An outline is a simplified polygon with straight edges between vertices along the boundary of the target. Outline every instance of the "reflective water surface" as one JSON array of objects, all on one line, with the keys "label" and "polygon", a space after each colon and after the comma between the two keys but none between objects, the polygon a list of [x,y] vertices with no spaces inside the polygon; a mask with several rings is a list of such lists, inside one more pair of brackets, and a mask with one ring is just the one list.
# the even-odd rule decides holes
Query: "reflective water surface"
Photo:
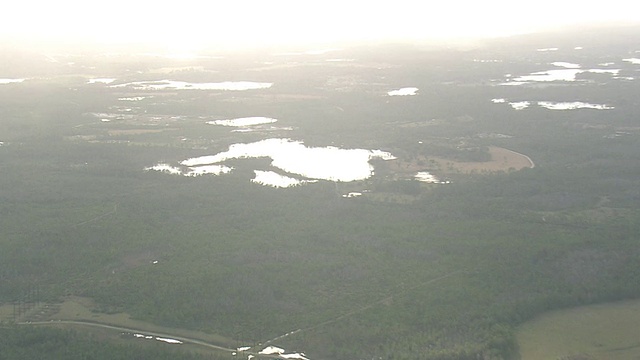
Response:
[{"label": "reflective water surface", "polygon": [[143,81],[120,84],[110,86],[115,88],[128,87],[138,90],[163,90],[167,89],[180,90],[222,90],[237,91],[259,89],[265,89],[271,87],[272,83],[255,82],[247,81],[230,81],[211,83],[197,83],[169,80],[161,80],[157,81]]},{"label": "reflective water surface", "polygon": [[231,145],[227,151],[212,155],[208,155],[185,160],[180,163],[188,167],[210,164],[216,164],[232,159],[268,157],[272,159],[271,165],[291,174],[300,175],[310,179],[316,179],[345,182],[366,179],[373,174],[373,167],[368,161],[374,158],[379,158],[387,160],[396,158],[389,153],[378,150],[350,149],[343,149],[331,146],[325,147],[307,147],[300,141],[278,138],[271,138],[252,143],[242,143]]},{"label": "reflective water surface", "polygon": [[411,96],[416,95],[416,94],[419,89],[415,87],[406,87],[400,89],[389,91],[388,94],[390,96]]},{"label": "reflective water surface", "polygon": [[604,110],[613,109],[614,107],[608,105],[600,104],[594,104],[582,102],[559,102],[541,101],[537,103],[540,106],[552,110],[568,110],[579,109],[583,108],[590,109]]},{"label": "reflective water surface", "polygon": [[20,83],[24,81],[26,79],[14,79],[4,78],[0,78],[0,85],[7,84],[16,83]]},{"label": "reflective water surface", "polygon": [[242,127],[256,125],[273,123],[277,122],[277,119],[265,117],[246,117],[242,118],[229,119],[209,121],[206,123],[212,125],[217,125],[237,127]]},{"label": "reflective water surface", "polygon": [[369,160],[375,159],[390,160],[395,158],[391,153],[379,150],[351,149],[344,149],[332,146],[322,147],[308,147],[301,142],[285,138],[272,138],[250,143],[239,143],[229,146],[228,150],[212,155],[208,155],[187,159],[174,166],[166,163],[161,163],[144,169],[148,171],[157,171],[175,175],[194,176],[209,174],[219,175],[231,172],[233,168],[224,164],[227,160],[251,158],[270,158],[272,166],[287,174],[286,175],[270,170],[254,169],[255,178],[250,181],[263,185],[275,187],[289,187],[322,180],[341,182],[347,182],[367,179],[374,174],[374,168]]}]

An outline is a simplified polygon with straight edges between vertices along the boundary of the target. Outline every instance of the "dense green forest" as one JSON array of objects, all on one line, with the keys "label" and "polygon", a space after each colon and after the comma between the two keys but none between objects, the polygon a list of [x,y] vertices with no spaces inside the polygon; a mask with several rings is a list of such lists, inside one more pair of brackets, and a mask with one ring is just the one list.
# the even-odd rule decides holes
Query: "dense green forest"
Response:
[{"label": "dense green forest", "polygon": [[[0,68],[0,78],[27,78],[22,82],[0,84],[0,304],[58,304],[73,296],[92,298],[96,304],[95,312],[128,314],[151,323],[218,334],[250,346],[270,341],[289,350],[304,352],[309,359],[518,359],[514,330],[520,324],[548,310],[640,297],[640,268],[640,174],[639,65],[622,60],[633,56],[640,32],[629,32],[615,41],[574,34],[503,39],[465,49],[395,45],[341,49],[338,54],[277,56],[261,52],[180,61],[132,54],[116,59],[97,54],[67,55],[74,64],[49,62],[37,51],[10,58]],[[269,158],[229,160],[231,174],[184,177],[144,169],[159,163],[178,165],[184,159],[226,151],[230,145],[278,137],[299,140],[310,146],[381,149],[410,165],[432,156],[463,162],[487,162],[489,145],[512,150],[532,158],[535,167],[502,171],[464,173],[422,162],[423,169],[452,182],[448,184],[426,184],[393,170],[388,161],[376,160],[374,176],[355,182],[320,181],[289,188],[274,188],[253,183],[254,169],[274,169]],[[177,358],[176,353],[119,344],[105,345],[71,331],[29,327],[25,324],[0,328],[0,359],[39,358],[46,352],[53,358],[133,358]],[[168,79],[203,83],[236,80],[273,82],[271,89],[242,91],[190,90],[145,90],[89,82],[88,78],[116,78],[112,84]],[[578,74],[575,81],[553,81],[519,85],[499,85],[508,79],[548,70],[558,61],[576,62],[584,68],[617,69],[617,73],[587,72]],[[278,127],[259,126],[240,133],[205,121],[250,116],[276,117]],[[534,104],[539,101],[586,102],[610,105],[613,109],[550,110]],[[416,96],[388,96],[387,91],[409,86],[420,88]],[[522,110],[491,100],[500,98],[508,102],[529,101],[534,105]],[[30,321],[28,317],[6,316],[5,323]],[[356,59],[348,62],[325,61],[334,57]],[[342,197],[353,190],[364,194],[355,198]],[[556,52],[537,52],[537,48],[558,47]]]}]

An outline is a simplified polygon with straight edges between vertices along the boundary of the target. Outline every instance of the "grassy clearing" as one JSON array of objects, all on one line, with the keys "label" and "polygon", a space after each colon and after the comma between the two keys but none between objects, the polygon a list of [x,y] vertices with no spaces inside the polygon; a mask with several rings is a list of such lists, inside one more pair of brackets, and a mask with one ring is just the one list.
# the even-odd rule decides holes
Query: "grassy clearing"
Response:
[{"label": "grassy clearing", "polygon": [[517,336],[520,348],[522,360],[557,359],[585,359],[602,360],[609,359],[628,360],[640,358],[640,300],[581,307],[552,312],[542,316],[523,325],[519,330]]},{"label": "grassy clearing", "polygon": [[5,305],[0,305],[0,322],[9,322],[13,321],[13,305],[9,304],[3,304]]}]

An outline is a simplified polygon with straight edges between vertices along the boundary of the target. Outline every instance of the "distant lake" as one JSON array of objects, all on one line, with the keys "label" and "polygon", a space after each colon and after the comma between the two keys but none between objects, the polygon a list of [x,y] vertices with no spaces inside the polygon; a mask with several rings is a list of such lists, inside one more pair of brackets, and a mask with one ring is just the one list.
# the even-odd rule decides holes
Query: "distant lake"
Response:
[{"label": "distant lake", "polygon": [[208,121],[207,124],[214,125],[230,126],[235,127],[240,127],[265,124],[273,123],[277,122],[277,119],[265,117],[243,117],[245,118],[240,118],[220,120]]},{"label": "distant lake", "polygon": [[390,96],[411,96],[416,95],[416,94],[419,89],[415,87],[404,87],[406,88],[402,88],[395,90],[389,91],[388,94]]},{"label": "distant lake", "polygon": [[89,79],[87,83],[90,84],[109,84],[113,82],[118,79],[112,78],[91,78],[93,79]]},{"label": "distant lake", "polygon": [[231,81],[208,83],[197,83],[169,80],[161,80],[157,81],[147,81],[133,82],[115,85],[111,85],[112,88],[130,87],[137,90],[163,90],[167,89],[180,90],[223,90],[236,91],[271,88],[272,84],[273,83],[244,81]]},{"label": "distant lake", "polygon": [[14,79],[4,78],[0,78],[0,85],[7,84],[16,83],[20,83],[24,81],[26,79]]},{"label": "distant lake", "polygon": [[582,102],[559,102],[541,101],[537,103],[540,106],[552,110],[568,110],[579,109],[583,108],[590,109],[604,110],[613,109],[614,107],[608,105],[600,104],[594,104]]},{"label": "distant lake", "polygon": [[537,82],[560,81],[575,81],[576,75],[584,71],[579,69],[556,69],[545,71],[532,73],[532,74],[515,78],[514,81],[519,82]]},{"label": "distant lake", "polygon": [[508,79],[504,82],[500,83],[500,85],[521,85],[533,83],[562,81],[565,82],[572,82],[577,81],[577,76],[584,73],[605,74],[610,74],[613,76],[617,76],[621,69],[601,69],[597,68],[591,69],[581,69],[579,64],[564,62],[553,62],[552,65],[564,68],[562,69],[553,69],[545,71],[534,72],[530,74]]},{"label": "distant lake", "polygon": [[424,171],[422,171],[417,173],[414,177],[416,180],[427,183],[438,184],[448,184],[451,182],[449,181],[442,181],[431,173]]},{"label": "distant lake", "polygon": [[[570,102],[538,101],[536,104],[541,107],[551,110],[567,110],[584,109],[607,110],[614,109],[614,107],[609,105],[603,104],[597,104],[582,102],[580,101]],[[518,110],[522,110],[527,108],[533,103],[529,101],[518,101],[516,102],[509,102],[509,104],[513,109]],[[506,99],[492,99],[491,101],[494,103],[506,103]]]}]

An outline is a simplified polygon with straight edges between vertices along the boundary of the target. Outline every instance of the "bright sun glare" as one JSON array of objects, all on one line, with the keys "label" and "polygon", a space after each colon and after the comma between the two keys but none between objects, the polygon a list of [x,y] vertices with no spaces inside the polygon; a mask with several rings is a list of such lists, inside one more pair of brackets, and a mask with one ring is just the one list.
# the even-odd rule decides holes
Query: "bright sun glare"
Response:
[{"label": "bright sun glare", "polygon": [[614,22],[637,23],[640,17],[640,6],[625,0],[610,0],[605,5],[593,2],[540,0],[527,2],[506,0],[468,1],[425,1],[407,0],[387,1],[335,0],[315,1],[273,0],[269,1],[249,0],[161,2],[146,0],[79,1],[75,0],[42,1],[26,0],[9,2],[3,6],[4,17],[0,25],[0,37],[12,39],[35,38],[44,41],[88,41],[96,43],[134,43],[143,42],[163,45],[178,50],[190,51],[205,45],[216,45],[238,47],[265,45],[351,41],[434,39],[457,37],[499,36],[579,23]]}]

